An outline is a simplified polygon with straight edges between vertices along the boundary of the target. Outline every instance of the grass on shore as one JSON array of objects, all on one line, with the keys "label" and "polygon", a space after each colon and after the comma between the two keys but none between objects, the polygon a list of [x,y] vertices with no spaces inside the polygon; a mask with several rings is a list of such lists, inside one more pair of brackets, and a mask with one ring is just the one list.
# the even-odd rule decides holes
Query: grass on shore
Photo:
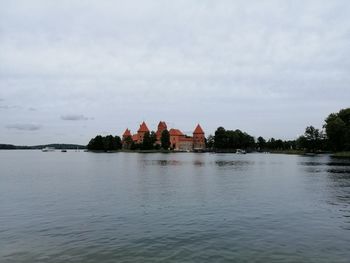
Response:
[{"label": "grass on shore", "polygon": [[350,158],[350,151],[346,151],[348,152],[337,152],[332,155],[332,157],[343,158]]}]

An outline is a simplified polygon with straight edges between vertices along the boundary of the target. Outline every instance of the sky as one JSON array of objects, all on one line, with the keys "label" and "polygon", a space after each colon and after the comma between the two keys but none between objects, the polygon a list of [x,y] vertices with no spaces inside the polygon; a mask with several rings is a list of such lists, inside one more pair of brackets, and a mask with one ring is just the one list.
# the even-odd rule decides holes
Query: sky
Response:
[{"label": "sky", "polygon": [[321,129],[327,115],[350,106],[350,1],[324,0],[249,1],[219,0],[134,1],[84,0],[36,1],[0,0],[0,142],[21,145],[30,145],[52,143],[70,143],[87,144],[90,138],[98,134],[120,135],[128,127],[135,133],[141,121],[146,121],[151,130],[155,130],[160,119],[166,121],[169,127],[175,127],[190,134],[199,122],[208,136],[214,133],[217,127],[222,126],[228,129],[240,129],[256,137],[293,139],[304,133],[305,126],[312,125]]}]

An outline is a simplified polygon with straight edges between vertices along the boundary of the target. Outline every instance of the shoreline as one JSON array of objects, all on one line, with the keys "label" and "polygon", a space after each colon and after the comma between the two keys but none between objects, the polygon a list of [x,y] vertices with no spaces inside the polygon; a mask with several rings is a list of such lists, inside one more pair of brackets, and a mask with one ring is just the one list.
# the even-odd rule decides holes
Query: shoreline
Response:
[{"label": "shoreline", "polygon": [[[346,159],[350,159],[350,151],[342,152],[321,152],[313,153],[307,152],[300,150],[274,150],[272,151],[247,151],[246,154],[254,153],[265,154],[278,154],[291,155],[310,156],[310,157],[324,154],[329,155],[333,158]],[[240,154],[235,151],[214,151],[210,150],[196,151],[184,151],[162,150],[125,150],[125,149],[113,151],[95,151],[89,150],[85,149],[78,149],[79,152],[80,151],[95,153],[150,153],[148,154],[157,153],[161,153],[165,154],[174,153],[201,153],[222,154]],[[0,151],[27,151],[32,150],[37,151],[41,151],[41,149],[35,148],[20,148],[18,149],[0,149]],[[76,151],[77,149],[67,149],[65,150],[72,151]],[[60,151],[59,147],[56,151]]]}]

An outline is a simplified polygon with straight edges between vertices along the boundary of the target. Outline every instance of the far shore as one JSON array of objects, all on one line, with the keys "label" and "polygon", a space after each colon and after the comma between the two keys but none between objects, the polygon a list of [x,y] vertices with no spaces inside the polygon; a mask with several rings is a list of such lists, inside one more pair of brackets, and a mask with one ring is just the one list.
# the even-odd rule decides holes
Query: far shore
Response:
[{"label": "far shore", "polygon": [[[162,153],[166,154],[173,153],[203,153],[224,154],[235,154],[237,153],[235,149],[221,150],[217,151],[209,149],[198,151],[179,151],[158,149],[146,150],[131,150],[123,149],[111,151],[98,151],[88,150],[81,146],[77,148],[55,148],[56,150],[60,150],[64,149],[69,150],[77,150],[82,151],[82,150],[94,153],[153,153]],[[332,157],[337,158],[342,158],[346,159],[350,158],[350,151],[338,152],[309,152],[301,150],[277,150],[255,151],[251,151],[247,150],[247,154],[251,153],[272,154],[298,155],[303,156],[317,156],[322,154],[326,154]],[[8,148],[0,148],[0,151],[9,150],[9,151],[18,150],[42,150],[38,146],[32,147],[28,147]]]},{"label": "far shore", "polygon": [[[317,156],[323,154],[330,155],[331,157],[340,158],[350,158],[350,152],[338,152],[334,153],[330,152],[317,152],[315,153],[302,151],[300,150],[275,150],[273,151],[247,151],[247,154],[251,153],[272,154],[298,155],[303,156]],[[236,151],[215,151],[211,150],[197,151],[191,151],[189,152],[183,151],[161,150],[119,150],[115,151],[90,151],[88,152],[99,153],[163,153],[167,154],[172,153],[202,153],[223,154],[236,154]]]}]

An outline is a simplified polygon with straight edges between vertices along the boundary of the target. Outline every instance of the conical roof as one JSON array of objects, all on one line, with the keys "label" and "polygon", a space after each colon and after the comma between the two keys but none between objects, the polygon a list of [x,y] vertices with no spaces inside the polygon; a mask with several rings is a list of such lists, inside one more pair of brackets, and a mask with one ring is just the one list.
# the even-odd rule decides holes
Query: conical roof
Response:
[{"label": "conical roof", "polygon": [[141,124],[139,129],[138,132],[149,132],[149,130],[145,122],[141,122],[143,123]]},{"label": "conical roof", "polygon": [[158,125],[158,129],[167,129],[167,126],[165,122],[164,121],[160,121]]},{"label": "conical roof", "polygon": [[123,134],[123,138],[124,137],[132,136],[130,130],[127,128]]},{"label": "conical roof", "polygon": [[204,134],[204,132],[200,125],[198,124],[195,129],[193,133],[196,134]]}]

